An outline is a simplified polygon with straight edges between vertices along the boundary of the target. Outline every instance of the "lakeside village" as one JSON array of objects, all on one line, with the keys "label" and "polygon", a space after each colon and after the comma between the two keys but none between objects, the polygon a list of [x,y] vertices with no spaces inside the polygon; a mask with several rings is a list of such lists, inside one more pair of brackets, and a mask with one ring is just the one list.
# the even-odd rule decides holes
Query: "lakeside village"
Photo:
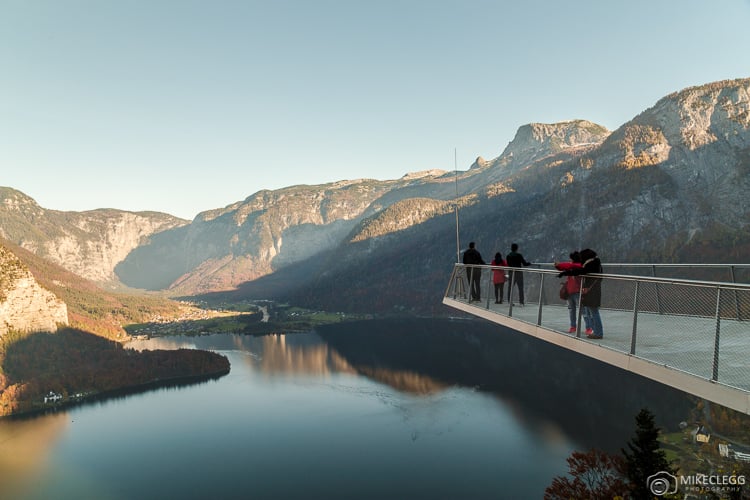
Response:
[{"label": "lakeside village", "polygon": [[177,316],[165,317],[156,314],[148,323],[130,325],[125,328],[133,340],[145,340],[151,337],[171,335],[195,335],[223,331],[235,326],[239,323],[244,324],[264,319],[259,315],[266,315],[264,306],[248,302],[239,304],[223,305],[213,308],[202,302],[190,302],[180,301],[180,311]]},{"label": "lakeside village", "polygon": [[[49,405],[54,405],[63,401],[64,396],[60,393],[56,393],[53,391],[49,391],[47,395],[44,396],[43,400],[44,404]],[[79,400],[87,396],[87,393],[76,393],[76,394],[68,396],[68,400]]]},{"label": "lakeside village", "polygon": [[[750,450],[742,448],[741,446],[719,439],[714,439],[714,442],[719,441],[716,449],[721,457],[731,459],[738,461],[750,463]],[[698,425],[695,429],[690,432],[691,440],[696,446],[704,446],[711,449],[715,448],[711,444],[711,435],[703,425]],[[687,422],[682,422],[680,427],[684,429],[687,428]]]},{"label": "lakeside village", "polygon": [[299,332],[308,331],[317,325],[335,323],[350,320],[375,319],[373,314],[357,314],[311,310],[267,300],[254,300],[235,303],[225,303],[210,305],[204,302],[180,302],[181,308],[179,315],[170,317],[155,316],[149,323],[130,325],[124,327],[133,340],[145,340],[149,338],[173,335],[202,335],[220,333],[234,333],[238,332],[262,334],[282,330],[289,332]]}]

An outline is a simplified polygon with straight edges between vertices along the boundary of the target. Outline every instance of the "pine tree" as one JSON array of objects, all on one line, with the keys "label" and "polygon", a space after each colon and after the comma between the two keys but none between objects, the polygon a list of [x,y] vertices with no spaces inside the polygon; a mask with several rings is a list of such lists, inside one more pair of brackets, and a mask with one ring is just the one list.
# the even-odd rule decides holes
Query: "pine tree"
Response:
[{"label": "pine tree", "polygon": [[658,441],[659,429],[655,426],[654,416],[648,409],[643,408],[636,417],[636,434],[627,444],[628,451],[623,448],[622,452],[625,458],[625,471],[630,484],[632,499],[652,499],[656,497],[650,489],[649,478],[657,474],[662,473],[660,477],[674,476],[676,471],[667,460],[665,452],[661,449]]}]

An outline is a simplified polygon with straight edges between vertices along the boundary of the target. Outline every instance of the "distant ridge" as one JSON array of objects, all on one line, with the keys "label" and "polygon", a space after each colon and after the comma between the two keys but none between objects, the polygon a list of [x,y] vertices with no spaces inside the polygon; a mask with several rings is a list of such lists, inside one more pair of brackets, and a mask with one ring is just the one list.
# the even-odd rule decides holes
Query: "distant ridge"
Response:
[{"label": "distant ridge", "polygon": [[0,237],[5,239],[54,262],[85,278],[104,284],[116,283],[114,272],[115,265],[137,246],[144,243],[154,233],[184,225],[189,222],[167,214],[155,212],[130,212],[112,209],[103,209],[81,212],[64,212],[42,208],[30,197],[12,188],[0,187]]}]

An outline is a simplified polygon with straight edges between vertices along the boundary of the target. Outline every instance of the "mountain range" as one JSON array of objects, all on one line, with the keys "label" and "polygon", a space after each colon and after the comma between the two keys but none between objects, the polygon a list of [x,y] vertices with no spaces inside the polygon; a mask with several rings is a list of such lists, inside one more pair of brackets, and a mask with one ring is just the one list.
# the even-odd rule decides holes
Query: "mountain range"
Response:
[{"label": "mountain range", "polygon": [[[750,78],[709,83],[670,94],[614,131],[586,120],[524,125],[495,159],[478,158],[467,170],[451,172],[435,170],[414,173],[394,180],[361,179],[261,191],[226,207],[200,213],[190,222],[163,213],[108,210],[66,212],[44,209],[22,192],[0,187],[0,237],[105,288],[162,291],[172,296],[197,296],[220,299],[277,298],[310,307],[347,311],[441,314],[440,296],[458,252],[472,239],[488,261],[496,251],[507,253],[512,242],[519,243],[527,259],[538,262],[565,258],[571,249],[593,247],[605,262],[745,262],[750,254],[750,208],[747,193],[750,186]],[[457,217],[459,224],[459,246],[456,241]]]}]

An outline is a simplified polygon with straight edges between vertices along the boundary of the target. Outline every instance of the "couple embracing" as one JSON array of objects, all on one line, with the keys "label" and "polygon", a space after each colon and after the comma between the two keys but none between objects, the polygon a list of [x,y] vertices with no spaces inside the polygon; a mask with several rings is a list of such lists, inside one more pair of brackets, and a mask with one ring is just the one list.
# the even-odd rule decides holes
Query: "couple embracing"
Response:
[{"label": "couple embracing", "polygon": [[603,339],[603,327],[599,311],[601,304],[601,278],[585,276],[591,274],[603,274],[603,269],[600,260],[595,251],[590,249],[584,249],[580,253],[576,251],[570,254],[571,262],[555,262],[555,268],[562,271],[558,276],[569,276],[565,286],[568,293],[568,305],[570,317],[570,325],[569,333],[577,332],[577,305],[580,297],[581,312],[586,325],[586,336],[591,339]]}]

